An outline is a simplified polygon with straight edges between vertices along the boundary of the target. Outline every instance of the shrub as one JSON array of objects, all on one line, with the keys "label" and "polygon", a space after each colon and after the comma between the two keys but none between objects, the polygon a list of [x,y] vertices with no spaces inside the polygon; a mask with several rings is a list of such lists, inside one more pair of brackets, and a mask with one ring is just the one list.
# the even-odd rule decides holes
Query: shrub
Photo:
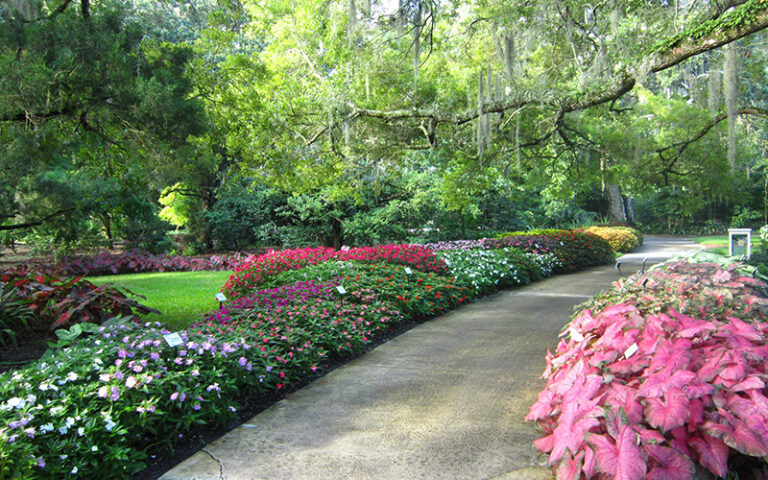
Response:
[{"label": "shrub", "polygon": [[604,478],[600,475],[630,479],[657,478],[694,479],[695,463],[721,477],[728,475],[728,457],[738,454],[760,457],[768,457],[768,408],[768,388],[763,380],[768,370],[764,359],[768,351],[768,300],[757,295],[764,284],[737,272],[738,265],[724,268],[714,264],[675,262],[646,276],[633,277],[587,303],[564,330],[570,338],[560,342],[555,355],[548,353],[545,377],[549,381],[525,419],[537,422],[546,434],[534,444],[548,456],[559,478]]},{"label": "shrub", "polygon": [[607,241],[614,251],[624,253],[629,252],[643,244],[643,237],[640,232],[630,227],[624,226],[592,226],[579,231],[593,234]]},{"label": "shrub", "polygon": [[609,243],[593,234],[576,232],[567,232],[543,235],[528,235],[507,237],[500,239],[486,239],[482,241],[485,248],[497,248],[514,247],[530,253],[539,254],[551,254],[557,257],[560,264],[556,268],[555,272],[568,273],[594,266],[611,263],[615,258]]},{"label": "shrub", "polygon": [[511,249],[481,250],[447,250],[441,252],[437,255],[444,260],[449,267],[451,274],[455,279],[457,284],[467,287],[473,296],[491,293],[504,288],[530,283],[533,277],[544,275],[537,264],[525,253]]},{"label": "shrub", "polygon": [[31,323],[32,328],[43,331],[66,327],[75,323],[88,322],[99,324],[113,317],[124,316],[138,318],[135,313],[159,313],[158,311],[140,304],[127,295],[134,295],[130,291],[108,284],[97,286],[80,277],[74,278],[66,278],[37,272],[22,274],[9,272],[0,276],[0,284],[12,285],[17,296],[31,311],[35,318]]}]

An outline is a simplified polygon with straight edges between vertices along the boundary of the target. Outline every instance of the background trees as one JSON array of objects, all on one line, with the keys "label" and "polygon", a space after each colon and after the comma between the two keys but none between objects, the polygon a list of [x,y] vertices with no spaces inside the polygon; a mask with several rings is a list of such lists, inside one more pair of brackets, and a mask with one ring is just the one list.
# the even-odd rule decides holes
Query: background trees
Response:
[{"label": "background trees", "polygon": [[242,248],[254,244],[359,243],[488,234],[492,231],[601,220],[640,222],[654,229],[713,228],[732,222],[763,223],[766,215],[764,34],[768,5],[758,0],[718,2],[526,1],[340,0],[336,1],[192,0],[15,1],[0,7],[0,138],[0,231],[5,241],[35,242],[44,248],[107,244],[118,239],[160,248],[171,244],[162,240],[172,226],[161,219],[175,218],[189,250]]}]

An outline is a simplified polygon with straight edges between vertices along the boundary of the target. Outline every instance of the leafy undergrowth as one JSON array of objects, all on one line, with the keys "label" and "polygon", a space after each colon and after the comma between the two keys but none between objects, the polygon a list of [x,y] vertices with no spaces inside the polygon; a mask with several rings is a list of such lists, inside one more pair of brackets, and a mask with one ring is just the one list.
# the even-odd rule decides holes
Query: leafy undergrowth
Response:
[{"label": "leafy undergrowth", "polygon": [[534,444],[546,454],[559,479],[612,478],[629,480],[652,479],[692,479],[701,468],[723,478],[729,473],[729,462],[739,456],[768,457],[768,367],[764,359],[768,356],[768,301],[763,295],[764,283],[738,273],[739,264],[725,267],[712,263],[692,263],[676,261],[643,276],[635,276],[588,302],[566,328],[555,355],[548,353],[545,373],[548,383],[525,419],[537,422],[546,435]]},{"label": "leafy undergrowth", "polygon": [[98,286],[80,277],[68,278],[37,272],[20,273],[14,272],[7,272],[0,275],[0,286],[12,286],[15,306],[26,307],[31,315],[24,321],[18,320],[4,308],[11,303],[2,303],[0,324],[13,331],[18,335],[28,330],[49,331],[79,323],[87,322],[99,324],[111,318],[119,316],[139,319],[137,314],[158,313],[153,309],[141,304],[129,296],[134,293],[109,283]]}]

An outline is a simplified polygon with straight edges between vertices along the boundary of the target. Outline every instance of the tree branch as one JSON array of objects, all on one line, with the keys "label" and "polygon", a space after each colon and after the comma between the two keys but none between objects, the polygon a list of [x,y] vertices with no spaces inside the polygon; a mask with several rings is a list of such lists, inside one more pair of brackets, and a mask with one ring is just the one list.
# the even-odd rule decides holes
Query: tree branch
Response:
[{"label": "tree branch", "polygon": [[57,216],[62,215],[71,211],[75,210],[75,207],[68,207],[70,208],[63,209],[53,213],[40,219],[22,223],[18,224],[4,225],[0,225],[0,231],[4,231],[15,230],[23,229],[41,225],[45,222]]}]

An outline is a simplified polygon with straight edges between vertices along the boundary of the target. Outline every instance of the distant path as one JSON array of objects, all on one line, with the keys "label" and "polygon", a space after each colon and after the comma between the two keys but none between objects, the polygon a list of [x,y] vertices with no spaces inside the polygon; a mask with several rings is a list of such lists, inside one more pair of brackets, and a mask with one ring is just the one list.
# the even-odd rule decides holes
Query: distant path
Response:
[{"label": "distant path", "polygon": [[[538,436],[535,426],[522,420],[544,384],[541,378],[546,350],[556,347],[559,332],[572,313],[572,308],[611,284],[619,276],[612,264],[569,275],[561,275],[521,288],[501,292],[427,322],[374,349],[284,399],[211,444],[160,478],[164,480],[218,479],[267,480],[395,480],[412,479],[499,480],[549,478],[547,470],[540,468],[546,461],[531,444]],[[621,258],[624,275],[636,271],[646,256],[650,265],[699,246],[681,238],[648,236],[642,249]]]}]

